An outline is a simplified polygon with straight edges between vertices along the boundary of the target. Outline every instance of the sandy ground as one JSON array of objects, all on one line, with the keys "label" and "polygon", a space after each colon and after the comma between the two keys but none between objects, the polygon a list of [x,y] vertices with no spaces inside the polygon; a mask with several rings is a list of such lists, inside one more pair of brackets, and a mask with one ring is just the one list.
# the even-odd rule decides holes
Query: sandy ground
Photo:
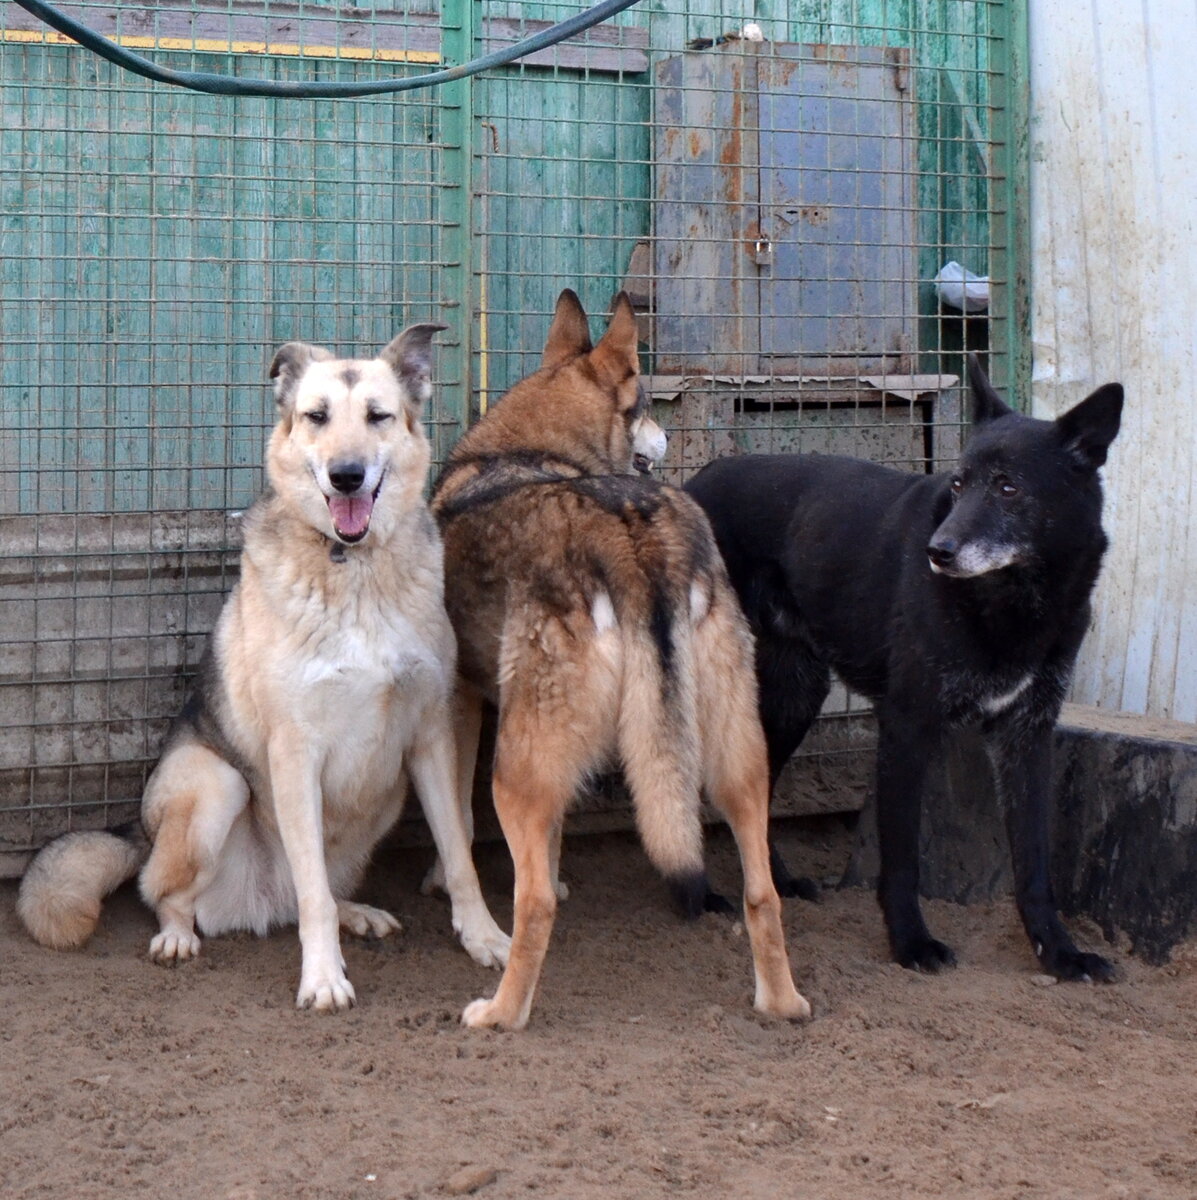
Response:
[{"label": "sandy ground", "polygon": [[[324,1017],[293,1010],[299,947],[294,933],[209,940],[198,962],[169,971],[145,959],[152,919],[128,889],[112,898],[96,939],[83,953],[59,954],[32,946],[14,918],[14,885],[0,885],[0,1193],[6,1200],[143,1196],[227,1200],[388,1198],[476,1193],[487,1200],[511,1197],[885,1197],[1197,1198],[1197,946],[1184,946],[1169,966],[1154,970],[1115,950],[1123,976],[1115,986],[1048,985],[1039,977],[1011,906],[927,906],[932,929],[956,946],[962,966],[938,978],[919,977],[887,963],[876,904],[864,891],[831,892],[819,905],[788,902],[787,923],[795,975],[817,1014],[805,1027],[766,1022],[751,1012],[749,952],[741,927],[722,917],[681,924],[634,840],[621,834],[570,840],[563,872],[574,892],[561,911],[532,1023],[523,1034],[465,1031],[456,1020],[465,1001],[494,989],[495,976],[474,965],[451,939],[446,904],[416,894],[427,853],[390,852],[372,875],[364,896],[401,914],[406,932],[382,943],[350,942],[346,955],[360,1003],[351,1013]],[[819,876],[837,871],[848,845],[838,821],[788,823],[781,839],[794,865]],[[510,865],[502,845],[479,849],[484,886],[501,921],[510,919]],[[739,877],[728,838],[712,834],[713,873],[730,888]]]}]

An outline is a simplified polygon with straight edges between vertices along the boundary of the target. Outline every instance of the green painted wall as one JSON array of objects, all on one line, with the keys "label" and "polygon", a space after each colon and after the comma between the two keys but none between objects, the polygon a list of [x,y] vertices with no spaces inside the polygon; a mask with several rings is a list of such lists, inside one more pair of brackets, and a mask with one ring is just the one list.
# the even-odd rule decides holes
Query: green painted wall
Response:
[{"label": "green painted wall", "polygon": [[[259,491],[263,436],[273,409],[265,377],[274,348],[289,339],[315,341],[348,353],[376,350],[408,322],[441,316],[442,156],[436,93],[418,93],[415,99],[305,102],[215,97],[147,84],[72,48],[4,44],[0,53],[0,152],[7,166],[0,185],[0,391],[0,512],[94,512],[238,507]],[[393,64],[363,66],[230,56],[198,56],[209,68],[279,76],[352,78],[366,71],[393,73]],[[161,55],[176,65],[193,56]]]},{"label": "green painted wall", "polygon": [[[462,425],[466,385],[496,394],[533,365],[559,287],[575,285],[592,311],[602,312],[624,275],[633,245],[650,232],[652,75],[515,66],[445,90],[350,102],[239,100],[199,95],[135,80],[76,48],[5,43],[0,46],[0,153],[9,168],[0,178],[0,512],[92,512],[237,507],[259,488],[262,436],[271,414],[264,373],[274,347],[291,338],[320,341],[346,352],[368,352],[412,319],[442,319],[454,326],[433,423],[440,458]],[[1003,263],[988,263],[993,184],[987,177],[990,65],[1009,22],[1008,4],[992,0],[760,0],[753,10],[767,37],[792,41],[901,45],[911,50],[918,105],[919,274],[925,282],[948,257],[1001,275]],[[646,0],[615,20],[647,31],[647,64],[681,51],[687,40],[740,27],[745,6],[728,0]],[[404,70],[402,64],[152,52],[170,64],[288,78],[361,78]],[[451,21],[513,18],[550,20],[577,11],[578,5],[449,2]],[[921,342],[930,351],[941,345],[940,322],[927,319]],[[454,146],[455,130],[472,132],[472,163]],[[931,285],[923,282],[919,309],[934,313]]]}]

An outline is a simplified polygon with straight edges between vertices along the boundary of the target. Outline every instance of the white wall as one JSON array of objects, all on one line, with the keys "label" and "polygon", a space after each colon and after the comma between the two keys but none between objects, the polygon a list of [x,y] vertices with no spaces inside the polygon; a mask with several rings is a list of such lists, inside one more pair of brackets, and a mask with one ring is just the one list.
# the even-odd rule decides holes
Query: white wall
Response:
[{"label": "white wall", "polygon": [[1122,380],[1127,396],[1122,428],[1105,471],[1110,551],[1096,595],[1094,623],[1081,655],[1072,698],[1080,702],[1197,722],[1197,0],[1030,0],[1033,391],[1035,415],[1055,416],[1107,380]]}]

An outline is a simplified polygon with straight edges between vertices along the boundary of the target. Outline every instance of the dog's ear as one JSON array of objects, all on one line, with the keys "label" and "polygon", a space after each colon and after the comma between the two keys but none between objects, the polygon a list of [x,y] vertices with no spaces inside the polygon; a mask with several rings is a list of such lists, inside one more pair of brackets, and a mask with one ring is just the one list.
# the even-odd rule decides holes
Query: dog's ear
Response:
[{"label": "dog's ear", "polygon": [[592,348],[587,317],[576,293],[570,289],[564,289],[558,298],[553,319],[548,333],[542,361],[542,368],[554,368],[582,354],[590,352]]},{"label": "dog's ear", "polygon": [[420,409],[431,396],[431,360],[432,338],[436,333],[448,329],[447,325],[440,323],[420,323],[408,327],[395,337],[378,355],[379,359],[386,363],[403,384],[415,408]]},{"label": "dog's ear", "polygon": [[967,371],[973,397],[973,424],[981,424],[1001,416],[1010,415],[1013,411],[1002,399],[990,382],[975,353],[970,352],[967,356]]},{"label": "dog's ear", "polygon": [[269,376],[274,382],[276,404],[281,413],[288,412],[293,403],[295,386],[312,362],[332,360],[333,355],[324,348],[299,342],[288,342],[276,352],[270,367]]},{"label": "dog's ear", "polygon": [[[590,360],[600,378],[614,388],[639,375],[638,334],[634,310],[627,294],[621,291],[615,299],[611,321],[604,335],[591,354]],[[634,406],[638,399],[638,388],[625,391],[621,390],[621,410]]]},{"label": "dog's ear", "polygon": [[1055,423],[1064,448],[1084,466],[1095,470],[1105,463],[1109,446],[1119,431],[1124,397],[1123,385],[1109,382],[1098,389],[1058,418]]}]

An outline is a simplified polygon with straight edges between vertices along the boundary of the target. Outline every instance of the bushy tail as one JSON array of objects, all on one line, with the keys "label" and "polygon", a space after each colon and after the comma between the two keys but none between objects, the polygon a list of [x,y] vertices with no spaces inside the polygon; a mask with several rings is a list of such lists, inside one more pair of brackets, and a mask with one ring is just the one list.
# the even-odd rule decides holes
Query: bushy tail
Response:
[{"label": "bushy tail", "polygon": [[138,821],[110,831],[81,831],[68,833],[49,843],[37,854],[23,876],[18,895],[17,912],[29,933],[40,944],[57,949],[77,949],[92,935],[100,915],[102,899],[135,874],[148,855],[150,845]]},{"label": "bushy tail", "polygon": [[697,733],[693,656],[688,616],[661,597],[648,628],[641,622],[623,622],[623,675],[618,734],[619,748],[634,806],[638,830],[649,857],[670,882],[683,908],[694,915],[701,911],[706,890],[700,812],[701,765]]}]

